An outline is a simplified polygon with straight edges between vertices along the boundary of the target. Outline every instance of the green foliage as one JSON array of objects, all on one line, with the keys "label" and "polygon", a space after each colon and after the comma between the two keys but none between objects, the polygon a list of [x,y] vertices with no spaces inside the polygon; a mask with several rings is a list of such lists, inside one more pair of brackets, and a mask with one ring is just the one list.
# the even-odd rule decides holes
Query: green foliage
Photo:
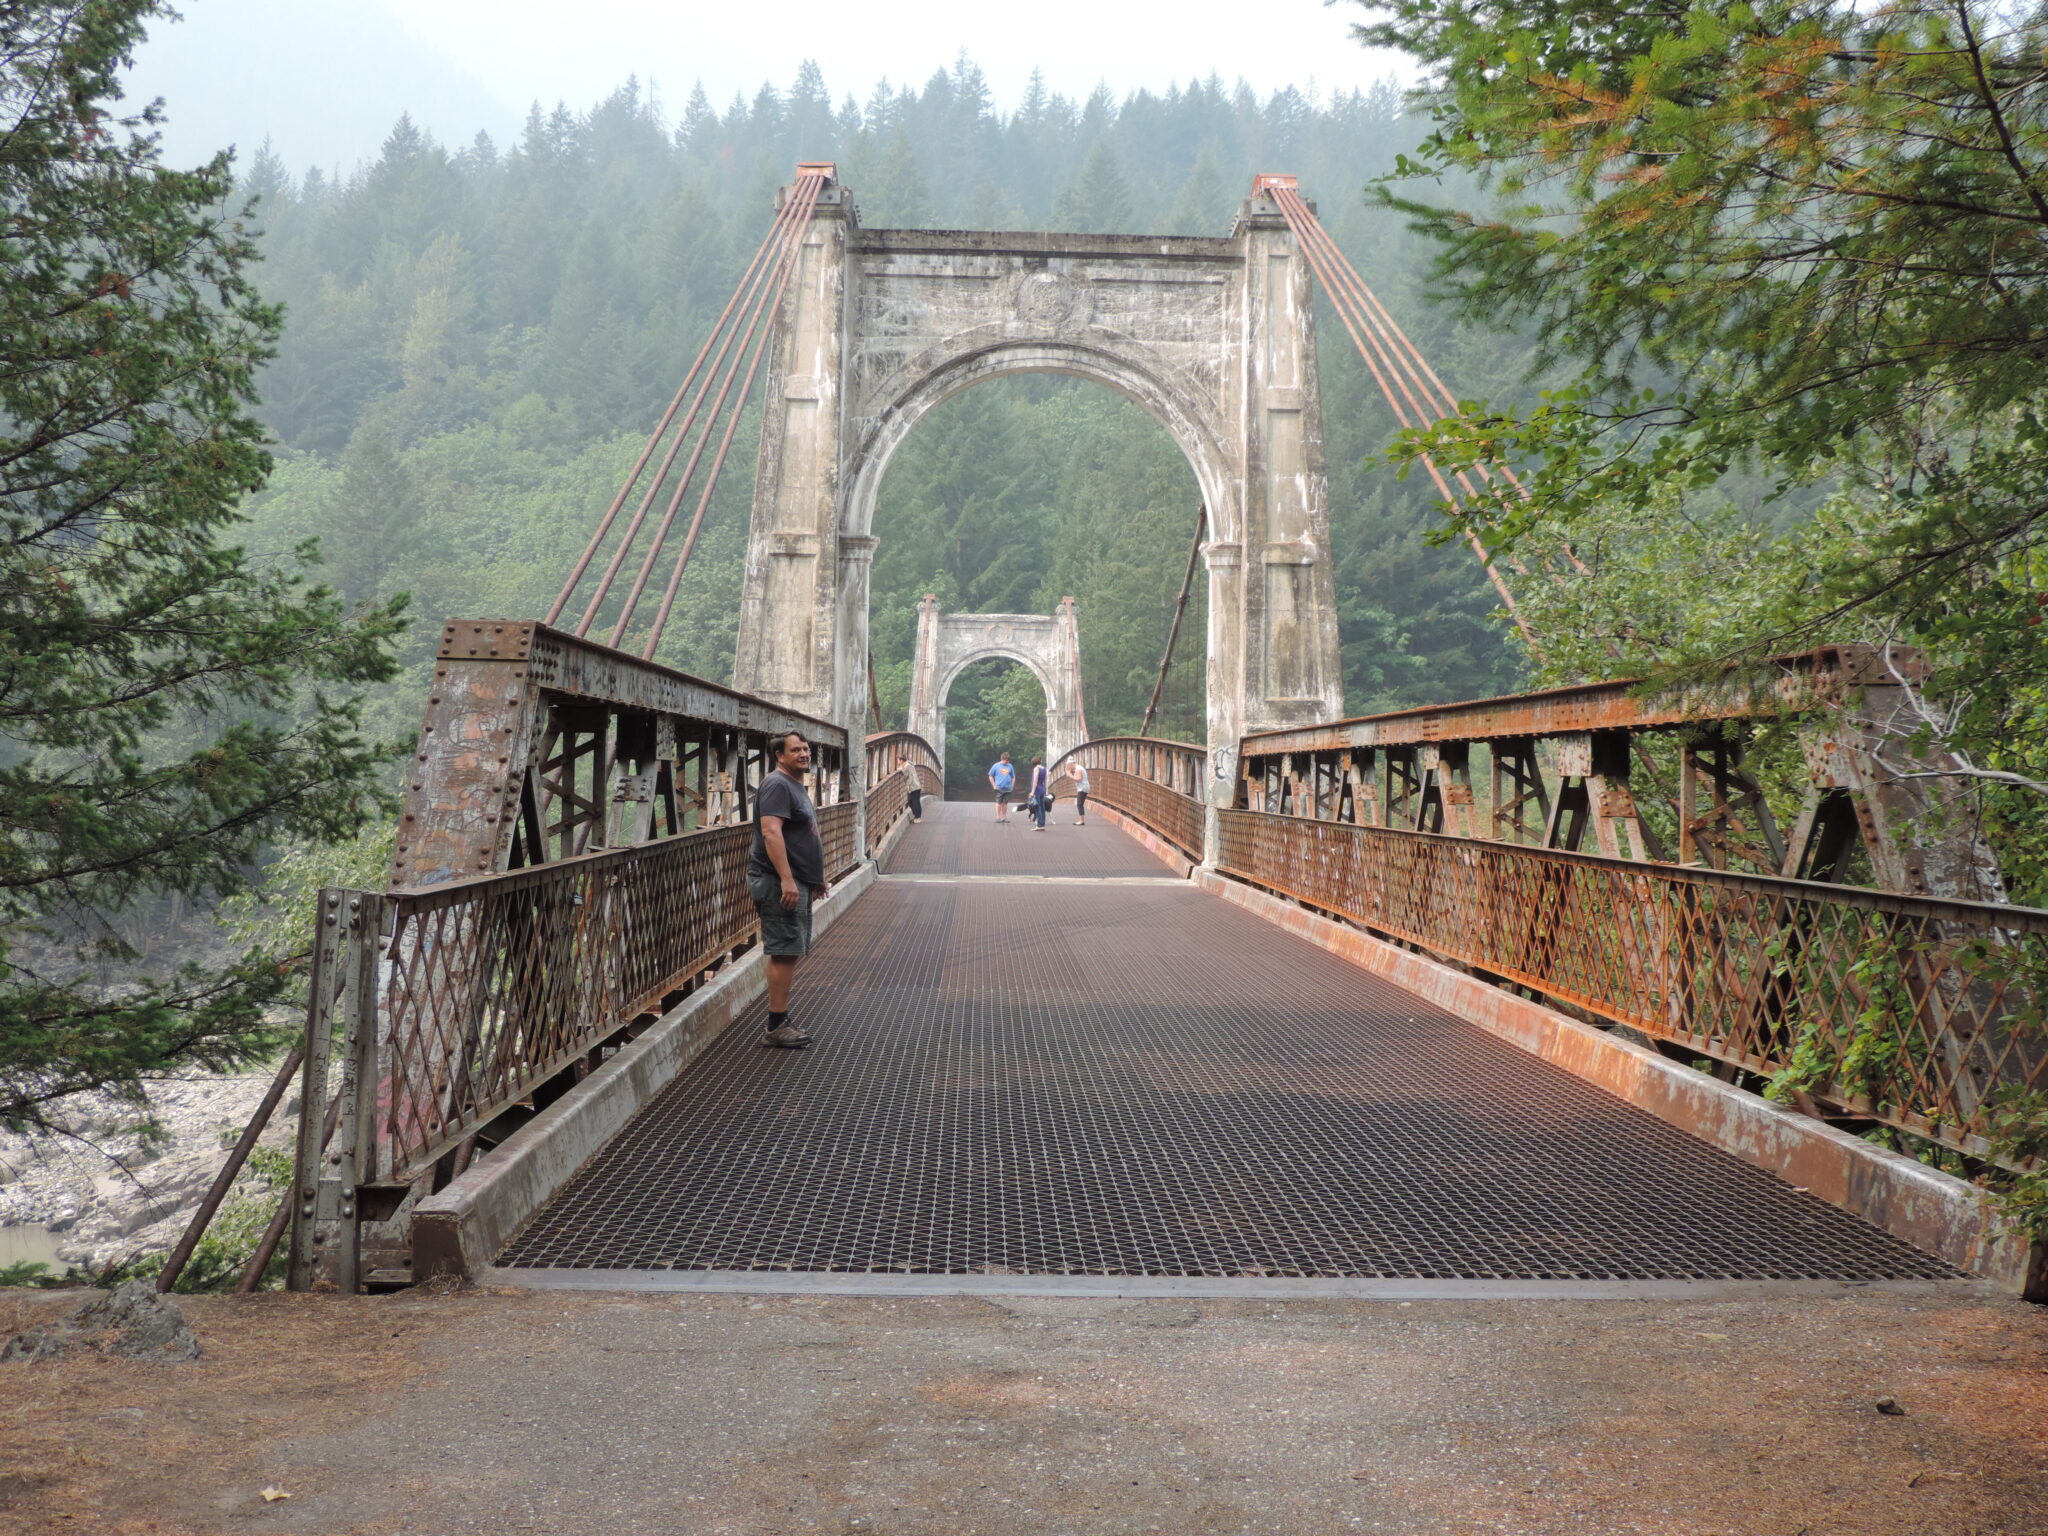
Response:
[{"label": "green foliage", "polygon": [[1490,184],[1496,200],[1478,211],[1380,193],[1441,242],[1437,276],[1467,314],[1529,322],[1540,339],[1537,362],[1578,360],[1583,377],[1526,409],[1471,407],[1463,418],[1414,434],[1395,451],[1406,462],[1426,448],[1444,465],[1502,458],[1530,466],[1530,499],[1456,509],[1496,552],[1564,569],[1538,631],[1545,674],[1559,678],[1638,664],[1667,670],[1842,639],[1906,640],[1930,650],[1949,715],[1930,729],[2017,788],[2043,780],[2048,652],[2041,531],[2048,495],[2040,360],[2048,339],[2048,33],[2041,8],[1929,3],[1557,8],[1545,3],[1397,0],[1361,35],[1414,52],[1433,73],[1436,130],[1396,177],[1462,174]]},{"label": "green foliage", "polygon": [[256,371],[271,354],[280,320],[246,276],[257,252],[244,212],[231,211],[228,157],[187,172],[161,165],[152,133],[158,109],[114,118],[118,75],[159,3],[113,0],[87,7],[40,2],[10,7],[0,22],[0,649],[8,658],[0,700],[0,1124],[38,1127],[51,1100],[91,1087],[135,1094],[141,1076],[179,1065],[232,1068],[268,1048],[260,1007],[281,985],[269,956],[129,981],[117,992],[95,982],[90,966],[133,960],[118,918],[165,891],[211,899],[241,888],[264,842],[280,833],[327,839],[352,832],[370,800],[377,760],[345,689],[387,679],[398,604],[350,613],[330,590],[307,586],[295,560],[261,561],[232,546],[239,499],[260,486],[271,464],[252,408]]},{"label": "green foliage", "polygon": [[19,1288],[53,1289],[64,1287],[72,1282],[69,1274],[56,1271],[46,1264],[38,1261],[21,1261],[0,1267],[0,1289]]},{"label": "green foliage", "polygon": [[[238,947],[284,957],[295,977],[304,977],[304,962],[312,953],[319,891],[328,887],[380,889],[386,885],[395,852],[397,821],[385,819],[366,824],[354,838],[340,842],[289,842],[278,851],[268,867],[261,888],[238,891],[223,903],[222,918],[227,937]],[[295,987],[292,995],[295,1001],[303,991]]]}]

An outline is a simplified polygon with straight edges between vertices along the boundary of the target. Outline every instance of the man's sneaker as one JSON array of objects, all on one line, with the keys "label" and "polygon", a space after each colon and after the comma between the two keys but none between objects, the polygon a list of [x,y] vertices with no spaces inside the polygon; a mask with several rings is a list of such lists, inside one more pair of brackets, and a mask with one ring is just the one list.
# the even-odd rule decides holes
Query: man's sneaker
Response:
[{"label": "man's sneaker", "polygon": [[807,1047],[811,1042],[811,1037],[804,1031],[792,1025],[785,1024],[779,1028],[765,1032],[762,1041],[764,1046],[791,1049],[799,1049]]}]

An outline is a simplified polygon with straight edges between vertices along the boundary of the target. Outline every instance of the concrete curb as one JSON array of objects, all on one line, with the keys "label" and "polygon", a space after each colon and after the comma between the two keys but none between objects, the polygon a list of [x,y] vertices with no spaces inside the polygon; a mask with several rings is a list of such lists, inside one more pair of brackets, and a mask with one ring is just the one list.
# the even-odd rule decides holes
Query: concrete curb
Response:
[{"label": "concrete curb", "polygon": [[2039,1298],[2048,1281],[2042,1254],[2030,1255],[2028,1241],[2003,1222],[1989,1193],[1935,1169],[1720,1081],[1629,1041],[1212,871],[1197,870],[1194,884],[1318,945],[1754,1166],[1765,1170],[2008,1292]]},{"label": "concrete curb", "polygon": [[1964,1297],[1996,1294],[1991,1286],[1969,1279],[1858,1282],[1834,1280],[1503,1280],[1008,1274],[1004,1275],[776,1270],[746,1271],[520,1268],[494,1267],[479,1277],[481,1283],[518,1289],[687,1294],[822,1295],[877,1297],[980,1296],[1122,1299],[1409,1300],[1614,1302],[1620,1300],[1691,1302],[1803,1297],[1832,1298],[1873,1294],[1915,1296],[1952,1304]]},{"label": "concrete curb", "polygon": [[[613,1136],[748,1007],[765,990],[765,967],[758,947],[730,965],[442,1191],[419,1202],[412,1215],[413,1277],[416,1282],[438,1275],[480,1276],[517,1233]],[[814,914],[814,929],[821,934],[876,880],[877,865],[869,860],[840,882]]]},{"label": "concrete curb", "polygon": [[1188,877],[1196,866],[1177,848],[1131,817],[1105,805],[1097,804],[1091,808],[1094,813],[1104,818],[1134,839],[1182,878]]}]

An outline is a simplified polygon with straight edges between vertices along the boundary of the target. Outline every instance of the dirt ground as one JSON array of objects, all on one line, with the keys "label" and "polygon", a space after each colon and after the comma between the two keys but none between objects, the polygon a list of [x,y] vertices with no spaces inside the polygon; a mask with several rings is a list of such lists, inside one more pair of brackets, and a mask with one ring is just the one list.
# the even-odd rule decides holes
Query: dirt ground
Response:
[{"label": "dirt ground", "polygon": [[[0,1366],[0,1532],[12,1533],[548,1533],[921,1536],[1382,1532],[1771,1536],[2041,1536],[2048,1531],[2048,1311],[1961,1287],[1935,1294],[1865,1291],[1683,1302],[1158,1300],[688,1296],[482,1291],[356,1299],[272,1295],[187,1302],[206,1357],[178,1367],[103,1360]],[[49,1293],[0,1292],[0,1329],[10,1331],[67,1304]]]}]

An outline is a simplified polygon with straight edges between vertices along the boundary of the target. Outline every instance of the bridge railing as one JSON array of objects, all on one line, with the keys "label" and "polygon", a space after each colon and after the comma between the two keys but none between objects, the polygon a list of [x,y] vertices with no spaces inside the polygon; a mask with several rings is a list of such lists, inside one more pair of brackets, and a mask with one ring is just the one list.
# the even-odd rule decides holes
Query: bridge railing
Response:
[{"label": "bridge railing", "polygon": [[1198,863],[1204,858],[1205,807],[1201,798],[1207,755],[1201,746],[1144,737],[1108,737],[1085,742],[1053,763],[1050,777],[1056,786],[1063,777],[1071,781],[1070,766],[1077,763],[1087,768],[1091,784],[1090,799],[1133,819]]},{"label": "bridge railing", "polygon": [[[341,1064],[338,1122],[324,1158],[314,1137],[318,1113],[302,1116],[299,1215],[292,1246],[292,1283],[308,1289],[324,1276],[352,1289],[357,1218],[371,1219],[379,1201],[394,1208],[408,1185],[446,1160],[465,1161],[479,1131],[646,1018],[661,1012],[754,937],[758,920],[743,878],[753,827],[743,822],[485,876],[387,892],[323,891],[308,1030],[305,1104],[321,1102],[335,1057]],[[857,804],[846,800],[818,812],[829,877],[837,880],[859,863]]]},{"label": "bridge railing", "polygon": [[871,734],[866,740],[866,820],[869,845],[874,850],[908,811],[908,792],[914,784],[928,797],[937,798],[943,794],[943,770],[937,752],[920,736],[907,731]]},{"label": "bridge railing", "polygon": [[2048,972],[2048,911],[1924,898],[1789,879],[1543,849],[1434,833],[1242,810],[1220,812],[1218,870],[1479,972],[1774,1080],[1779,1089],[2013,1168],[2027,1163],[1994,1142],[2000,1106],[2048,1090],[2048,1040],[2041,1009]]},{"label": "bridge railing", "polygon": [[[1914,694],[1926,666],[1910,648],[1839,645],[1775,659],[1710,683],[1651,690],[1636,680],[1600,682],[1246,735],[1239,744],[1237,807],[1298,817],[1454,834],[1462,837],[1831,882],[1861,874],[1888,891],[1990,903],[2006,900],[1995,866],[1967,810],[1941,804],[1943,774],[1958,766],[1942,752],[1913,744],[1925,732]],[[1748,756],[1759,722],[1789,723],[1804,755],[1807,781],[1803,802],[1781,823]]]}]

